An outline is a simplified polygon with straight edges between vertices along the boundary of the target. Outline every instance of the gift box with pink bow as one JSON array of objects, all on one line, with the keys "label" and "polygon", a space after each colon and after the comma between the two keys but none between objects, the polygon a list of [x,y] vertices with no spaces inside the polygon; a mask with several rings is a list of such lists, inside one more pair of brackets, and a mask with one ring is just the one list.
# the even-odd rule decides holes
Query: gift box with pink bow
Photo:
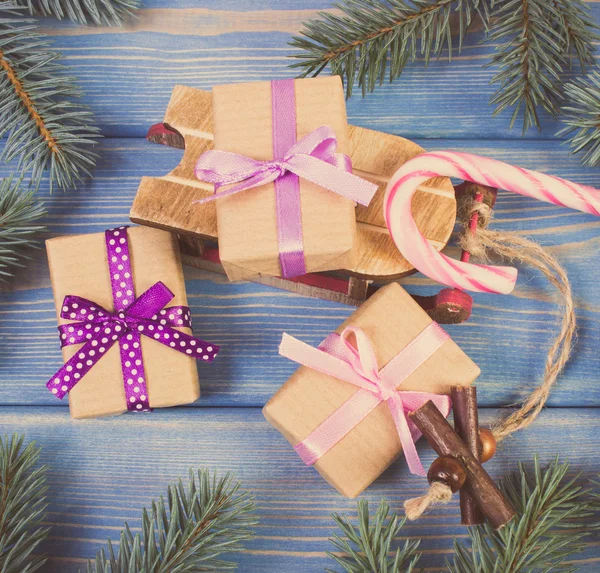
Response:
[{"label": "gift box with pink bow", "polygon": [[284,333],[279,353],[300,364],[299,368],[265,406],[263,412],[266,418],[292,445],[305,465],[313,465],[325,479],[343,495],[355,497],[374,481],[403,451],[410,471],[415,474],[426,475],[414,444],[421,435],[406,415],[431,399],[446,417],[452,408],[449,396],[452,386],[469,386],[480,373],[479,368],[456,344],[443,329],[428,316],[401,286],[392,282],[378,291],[316,349]]},{"label": "gift box with pink bow", "polygon": [[192,336],[190,310],[188,306],[178,245],[175,236],[165,231],[141,227],[121,227],[101,233],[53,238],[46,242],[52,284],[59,325],[58,335],[65,363],[47,382],[48,391],[61,400],[68,394],[71,414],[75,419],[119,414],[127,411],[146,412],[154,408],[192,403],[200,394],[196,361],[210,363],[219,351],[219,346]]},{"label": "gift box with pink bow", "polygon": [[355,261],[356,228],[355,203],[368,205],[378,186],[352,174],[344,96],[340,77],[329,77],[214,86],[213,91],[214,147],[199,158],[195,172],[198,179],[215,185],[215,194],[199,201],[204,202],[217,198],[217,218],[220,258],[229,278],[233,280],[261,275],[281,276],[291,278],[313,272],[353,267]]}]

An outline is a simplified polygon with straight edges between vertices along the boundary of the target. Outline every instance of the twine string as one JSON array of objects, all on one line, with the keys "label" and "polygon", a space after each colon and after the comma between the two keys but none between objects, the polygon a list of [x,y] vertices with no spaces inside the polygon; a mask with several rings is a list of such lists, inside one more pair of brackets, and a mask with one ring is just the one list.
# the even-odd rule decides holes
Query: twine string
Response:
[{"label": "twine string", "polygon": [[[491,207],[467,195],[459,202],[459,216],[463,223],[459,243],[463,250],[483,261],[488,261],[489,255],[493,254],[509,261],[517,261],[540,271],[555,289],[561,316],[560,329],[548,350],[542,382],[525,400],[519,408],[501,421],[491,430],[498,444],[515,432],[532,424],[542,410],[556,381],[569,360],[576,331],[576,318],[571,287],[565,270],[555,257],[547,250],[535,242],[512,232],[495,231],[488,228],[492,215]],[[453,495],[448,485],[433,482],[425,495],[406,501],[404,505],[406,515],[409,520],[417,519],[432,506],[447,504]],[[478,225],[474,233],[469,228],[468,222],[474,212],[479,215]]]}]

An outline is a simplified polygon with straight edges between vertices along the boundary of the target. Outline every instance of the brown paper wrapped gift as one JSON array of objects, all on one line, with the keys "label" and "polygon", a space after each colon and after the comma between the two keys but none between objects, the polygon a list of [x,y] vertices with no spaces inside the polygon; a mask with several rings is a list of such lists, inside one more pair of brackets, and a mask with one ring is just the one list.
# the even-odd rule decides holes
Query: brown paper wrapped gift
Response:
[{"label": "brown paper wrapped gift", "polygon": [[[46,244],[55,303],[59,324],[70,323],[59,316],[65,295],[77,295],[96,302],[108,310],[113,310],[113,303],[104,233],[60,237],[48,240]],[[171,233],[151,228],[133,227],[127,230],[134,285],[138,296],[158,281],[162,281],[176,296],[169,305],[188,305],[177,240]],[[172,350],[142,335],[141,343],[150,407],[166,407],[194,402],[200,394],[196,363],[192,357]],[[86,418],[119,414],[127,410],[120,356],[118,344],[114,344],[68,394],[72,418]],[[65,362],[76,353],[81,345],[65,346],[62,351]],[[181,328],[183,332],[192,333],[189,328]]]},{"label": "brown paper wrapped gift", "polygon": [[[235,280],[263,274],[281,276],[279,256],[274,183],[269,184],[217,200],[217,219],[220,257],[229,278]],[[307,272],[352,268],[355,257],[356,223],[354,205],[352,201],[301,178],[300,183],[301,210],[305,259]],[[213,109],[215,130],[214,149],[237,153],[259,160],[273,160],[271,85],[270,81],[230,85],[221,85],[213,87]],[[340,77],[327,77],[295,80],[296,120],[296,140],[300,139],[321,126],[328,125],[336,133],[338,153],[349,154],[349,148],[344,96]]]},{"label": "brown paper wrapped gift", "polygon": [[[400,454],[401,447],[398,435],[387,405],[383,402],[313,465],[325,479],[342,494],[349,497],[355,497],[374,481]],[[294,446],[302,441],[351,396],[359,390],[356,386],[323,373],[301,366],[263,408],[264,417]],[[432,321],[405,290],[395,282],[380,289],[337,329],[338,334],[347,326],[359,327],[364,331],[373,346],[380,370],[426,328]],[[444,394],[449,394],[452,386],[470,385],[480,372],[479,367],[449,338],[441,347],[402,383],[399,389]]]}]

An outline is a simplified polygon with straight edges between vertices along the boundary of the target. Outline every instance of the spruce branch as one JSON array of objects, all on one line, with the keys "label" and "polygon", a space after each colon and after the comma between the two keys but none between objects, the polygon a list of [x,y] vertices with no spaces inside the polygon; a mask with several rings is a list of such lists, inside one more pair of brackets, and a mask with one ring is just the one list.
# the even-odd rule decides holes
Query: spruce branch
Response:
[{"label": "spruce branch", "polygon": [[94,562],[88,562],[87,573],[146,573],[232,571],[237,567],[235,563],[218,559],[222,553],[241,550],[241,544],[252,536],[251,527],[257,523],[252,514],[254,503],[247,493],[239,492],[240,484],[232,482],[232,478],[229,474],[219,479],[205,470],[200,470],[196,477],[191,470],[187,489],[180,479],[177,485],[168,486],[168,509],[163,498],[152,502],[150,511],[143,509],[141,533],[133,534],[127,523],[121,534],[118,551],[108,539],[107,552],[103,549],[98,553]]},{"label": "spruce branch", "polygon": [[10,177],[0,180],[0,282],[12,275],[13,267],[24,267],[23,260],[29,258],[21,252],[25,249],[38,246],[33,237],[36,233],[45,229],[35,223],[46,213],[43,204],[35,199],[32,192],[21,191],[19,182]]},{"label": "spruce branch", "polygon": [[[343,535],[335,534],[331,542],[340,553],[326,552],[332,558],[348,573],[410,573],[414,571],[420,556],[417,551],[420,541],[406,541],[402,547],[397,547],[393,554],[392,544],[405,523],[405,519],[399,519],[395,512],[390,512],[390,507],[386,501],[382,500],[371,522],[368,505],[367,500],[359,500],[358,505],[358,527],[353,526],[347,518],[336,513],[332,517],[341,531]],[[331,569],[325,569],[330,573],[337,573]]]},{"label": "spruce branch", "polygon": [[14,0],[17,5],[28,9],[29,13],[34,16],[53,16],[60,20],[66,18],[76,23],[84,25],[91,24],[107,26],[120,26],[126,18],[130,16],[142,6],[140,0]]},{"label": "spruce branch", "polygon": [[599,27],[591,15],[589,7],[581,0],[551,0],[555,8],[556,20],[553,25],[561,34],[565,47],[564,52],[568,59],[568,67],[573,67],[574,57],[584,73],[586,68],[595,65],[594,53],[595,49],[594,42],[600,39],[595,32]]},{"label": "spruce branch", "polygon": [[496,106],[494,116],[509,108],[514,108],[510,123],[511,129],[522,114],[523,134],[533,126],[541,128],[538,111],[540,107],[554,117],[558,116],[560,102],[563,96],[564,73],[575,57],[582,69],[594,63],[594,41],[599,38],[595,32],[597,27],[590,15],[589,10],[581,0],[495,0],[491,17],[492,23],[488,38],[489,42],[500,42],[490,64],[498,67],[499,71],[491,81],[500,85],[490,101]]},{"label": "spruce branch", "polygon": [[[0,158],[7,162],[18,159],[18,170],[22,176],[29,175],[34,189],[38,186],[45,170],[49,170],[50,190],[57,186],[63,189],[75,186],[85,175],[89,175],[97,157],[90,149],[99,136],[99,129],[92,125],[92,115],[86,106],[74,100],[81,95],[72,78],[64,75],[64,67],[58,63],[59,54],[48,50],[49,41],[38,32],[32,20],[11,16],[0,19],[0,137],[7,136]],[[9,4],[0,2],[0,9],[8,9]]]},{"label": "spruce branch", "polygon": [[40,449],[32,442],[23,448],[23,437],[16,434],[11,437],[0,437],[0,572],[5,573],[32,573],[40,569],[46,561],[46,557],[34,553],[39,545],[47,536],[49,529],[41,527],[47,505],[45,499],[46,487],[45,466],[37,467]]},{"label": "spruce branch", "polygon": [[351,96],[354,83],[358,82],[364,96],[367,92],[371,92],[389,76],[390,82],[399,77],[408,61],[415,60],[419,54],[427,64],[433,56],[439,57],[446,48],[450,60],[453,50],[452,28],[454,15],[459,23],[458,52],[461,48],[463,37],[471,25],[477,12],[486,24],[488,16],[486,0],[345,0],[334,6],[341,11],[341,15],[321,12],[317,19],[309,20],[299,36],[293,38],[289,45],[302,51],[291,56],[300,60],[290,66],[301,69],[301,76],[316,76],[329,66],[333,74],[339,75],[345,80],[347,97]]},{"label": "spruce branch", "polygon": [[536,456],[532,467],[519,463],[519,470],[502,481],[501,488],[517,509],[517,517],[503,528],[496,531],[487,525],[470,528],[471,550],[456,540],[454,561],[448,565],[450,573],[530,573],[540,571],[566,572],[574,570],[563,562],[567,556],[582,550],[581,540],[588,534],[578,531],[585,527],[591,515],[588,494],[578,483],[579,477],[567,478],[569,465],[556,460],[543,469]]},{"label": "spruce branch", "polygon": [[540,127],[539,108],[543,109],[554,117],[558,116],[567,71],[573,66],[583,70],[594,65],[594,42],[600,39],[596,32],[597,27],[584,0],[344,0],[335,6],[342,14],[320,12],[318,18],[308,21],[299,36],[293,38],[290,45],[301,50],[290,57],[297,59],[290,67],[300,69],[302,76],[316,76],[328,68],[345,81],[347,97],[351,96],[355,81],[361,87],[363,96],[372,91],[388,77],[391,82],[400,76],[406,64],[420,55],[427,64],[433,56],[440,57],[447,48],[449,61],[453,51],[453,18],[458,20],[458,52],[461,50],[463,38],[477,13],[488,30],[487,41],[499,43],[490,64],[499,68],[491,82],[499,85],[490,102],[496,106],[494,116],[512,107],[511,129],[522,116],[524,133],[533,126]]},{"label": "spruce branch", "polygon": [[566,136],[570,147],[570,153],[583,153],[581,161],[584,165],[595,166],[600,165],[600,73],[593,71],[584,77],[574,79],[565,85],[565,96],[566,102],[562,109],[562,120],[565,126],[556,133],[558,137]]}]

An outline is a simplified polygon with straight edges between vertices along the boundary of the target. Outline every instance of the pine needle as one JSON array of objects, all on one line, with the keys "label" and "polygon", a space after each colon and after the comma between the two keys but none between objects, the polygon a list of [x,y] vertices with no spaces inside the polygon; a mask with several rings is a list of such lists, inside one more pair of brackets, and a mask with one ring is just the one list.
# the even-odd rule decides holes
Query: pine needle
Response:
[{"label": "pine needle", "polygon": [[[393,549],[394,542],[405,522],[405,518],[400,520],[395,512],[390,512],[390,507],[386,501],[382,500],[372,521],[370,521],[368,504],[367,500],[359,500],[358,505],[358,527],[353,526],[347,518],[336,513],[332,517],[341,531],[342,535],[336,534],[330,540],[338,552],[326,552],[334,560],[348,573],[410,573],[414,571],[421,555],[417,551],[420,541],[406,541],[403,546]],[[330,573],[337,573],[331,569],[325,569]]]},{"label": "pine needle", "polygon": [[597,27],[590,15],[588,7],[579,0],[496,0],[491,17],[492,23],[487,41],[499,43],[490,65],[497,66],[500,70],[491,81],[500,85],[490,102],[496,106],[494,116],[509,108],[513,109],[510,125],[511,129],[518,119],[522,117],[524,133],[534,126],[541,129],[538,110],[542,108],[553,117],[558,117],[560,102],[563,97],[564,73],[575,58],[582,69],[594,63],[594,41],[600,39],[595,32]]},{"label": "pine needle", "polygon": [[562,120],[565,125],[557,134],[558,137],[566,136],[572,154],[583,153],[581,160],[584,165],[595,166],[600,165],[600,73],[593,71],[584,77],[575,79],[565,85],[565,95],[566,103],[561,110],[563,115]]},{"label": "pine needle", "polygon": [[589,493],[579,485],[579,476],[572,478],[567,477],[569,465],[555,460],[545,468],[541,468],[537,456],[532,465],[519,464],[519,471],[502,481],[501,488],[517,510],[517,516],[503,528],[497,531],[492,529],[488,524],[470,528],[471,551],[460,542],[455,541],[455,554],[452,564],[448,564],[450,573],[523,573],[551,571],[557,573],[571,572],[574,568],[564,563],[567,557],[583,549],[582,540],[588,534],[583,531],[589,524],[592,513],[589,503]]},{"label": "pine needle", "polygon": [[65,18],[82,25],[92,24],[106,26],[121,26],[124,20],[142,6],[141,0],[14,0],[17,5],[27,8],[30,14],[36,16],[53,16],[60,20]]},{"label": "pine needle", "polygon": [[74,187],[79,180],[90,173],[97,156],[91,151],[91,147],[99,136],[99,129],[91,124],[92,115],[85,105],[74,101],[81,95],[72,78],[64,75],[64,69],[58,62],[59,54],[48,50],[49,41],[40,34],[30,19],[11,17],[0,19],[0,137],[6,136],[4,148],[0,158],[7,162],[17,159],[20,176],[29,175],[34,189],[38,186],[45,170],[49,169],[50,191],[55,186],[64,189]]},{"label": "pine needle", "polygon": [[200,470],[196,477],[191,470],[187,488],[181,481],[168,487],[168,507],[163,498],[152,502],[150,511],[143,509],[141,533],[134,534],[126,523],[117,550],[109,539],[106,552],[103,548],[96,556],[95,562],[88,562],[87,573],[169,573],[233,571],[237,564],[219,559],[220,554],[241,550],[241,544],[252,536],[251,526],[255,525],[256,521],[252,514],[254,503],[247,493],[239,492],[240,484],[234,484],[229,474],[220,479],[204,470]]},{"label": "pine needle", "polygon": [[[456,540],[454,544],[454,559],[447,566],[450,573],[562,573],[574,571],[566,562],[566,558],[584,549],[583,541],[591,528],[600,528],[600,523],[594,523],[600,514],[600,494],[597,489],[600,484],[592,482],[595,491],[586,490],[580,484],[580,476],[568,477],[569,465],[555,460],[546,467],[542,468],[536,455],[532,464],[519,464],[519,470],[503,480],[500,486],[517,511],[517,516],[497,532],[487,524],[469,528],[470,547]],[[382,501],[374,517],[370,520],[367,500],[361,500],[358,504],[357,526],[353,525],[348,518],[336,514],[332,516],[340,531],[331,541],[337,551],[327,553],[347,573],[408,573],[415,571],[420,555],[417,551],[421,540],[406,540],[402,546],[393,547],[405,520],[400,520],[395,512],[391,512],[386,500]],[[339,573],[331,569],[325,569],[330,573]]]},{"label": "pine needle", "polygon": [[[598,28],[583,0],[365,0],[345,0],[335,6],[342,14],[320,12],[319,18],[307,21],[300,36],[294,37],[290,45],[301,51],[290,56],[298,60],[289,67],[301,69],[301,77],[315,76],[327,69],[345,80],[347,97],[351,97],[354,84],[359,83],[363,96],[372,91],[388,77],[391,82],[400,76],[407,63],[421,57],[427,66],[432,57],[440,57],[446,49],[450,61],[456,44],[459,54],[464,36],[478,14],[488,32],[486,41],[497,43],[496,52],[489,65],[500,68],[491,81],[499,85],[490,102],[496,106],[494,115],[512,108],[511,129],[518,120],[522,120],[524,133],[533,126],[540,128],[539,110],[543,109],[554,117],[558,116],[567,71],[573,66],[583,69],[594,64],[594,43],[600,39],[596,32]],[[457,38],[452,38],[456,19],[458,23]]]},{"label": "pine needle", "polygon": [[45,229],[35,223],[46,214],[43,204],[35,199],[32,192],[25,192],[20,189],[20,183],[9,177],[0,181],[0,281],[4,281],[13,274],[15,267],[24,267],[24,261],[29,257],[22,251],[37,246],[37,242],[34,238],[35,234]]},{"label": "pine needle", "polygon": [[46,561],[45,556],[36,554],[39,545],[47,536],[49,529],[41,527],[47,505],[45,499],[47,489],[45,473],[46,467],[37,467],[40,451],[32,442],[23,449],[23,437],[16,434],[11,437],[0,437],[0,572],[5,573],[32,573],[40,569]]},{"label": "pine needle", "polygon": [[417,0],[410,2],[402,0],[345,0],[334,6],[343,14],[319,13],[319,18],[308,21],[299,36],[293,38],[290,45],[302,51],[290,57],[301,60],[290,67],[302,69],[302,76],[316,76],[329,66],[333,74],[339,75],[345,80],[347,97],[351,96],[354,83],[358,82],[364,96],[367,92],[371,92],[388,77],[391,82],[400,76],[407,62],[421,56],[427,64],[432,57],[439,57],[444,50],[448,50],[448,60],[452,57],[453,48],[452,27],[454,18],[459,20],[458,52],[460,52],[463,37],[471,25],[477,12],[486,23],[488,14],[485,1],[476,0]]}]

